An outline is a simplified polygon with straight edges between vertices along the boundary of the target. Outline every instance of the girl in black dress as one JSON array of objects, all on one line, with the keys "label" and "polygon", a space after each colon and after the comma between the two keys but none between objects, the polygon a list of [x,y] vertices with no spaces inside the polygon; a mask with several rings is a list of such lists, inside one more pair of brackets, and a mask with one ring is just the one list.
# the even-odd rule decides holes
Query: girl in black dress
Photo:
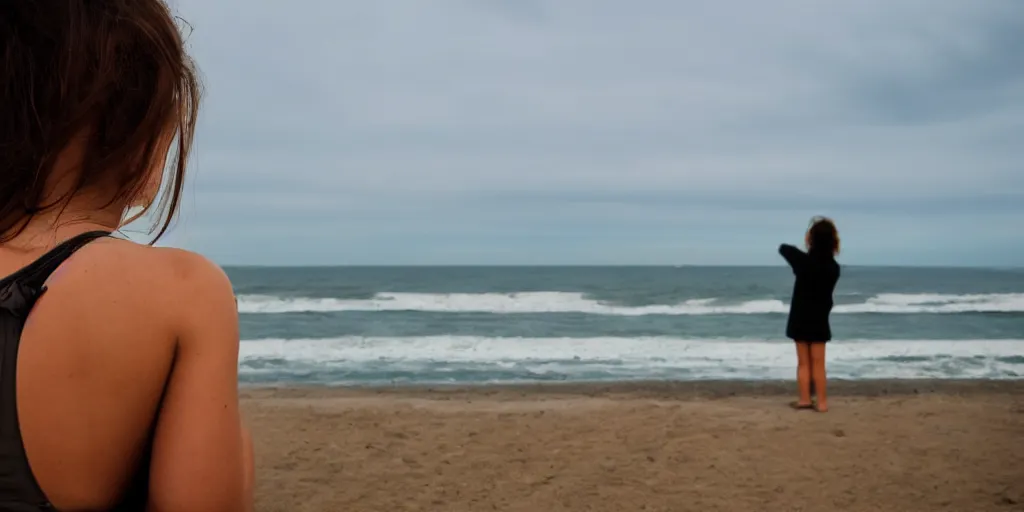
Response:
[{"label": "girl in black dress", "polygon": [[[793,270],[795,281],[786,333],[796,344],[798,359],[797,379],[799,392],[799,400],[790,405],[799,409],[813,409],[823,413],[828,410],[826,389],[825,346],[831,338],[829,317],[833,304],[833,292],[840,275],[840,268],[835,258],[840,249],[840,241],[836,227],[830,219],[823,217],[814,217],[805,237],[807,252],[786,244],[780,246],[779,251]],[[818,401],[812,402],[812,387]]]}]

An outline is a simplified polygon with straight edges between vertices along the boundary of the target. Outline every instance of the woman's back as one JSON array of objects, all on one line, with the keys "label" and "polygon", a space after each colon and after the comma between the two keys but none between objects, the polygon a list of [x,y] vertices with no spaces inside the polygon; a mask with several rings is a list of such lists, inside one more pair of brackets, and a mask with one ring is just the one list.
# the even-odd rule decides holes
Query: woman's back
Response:
[{"label": "woman's back", "polygon": [[[0,510],[147,510],[230,511],[251,509],[252,447],[239,417],[237,388],[238,320],[230,282],[219,268],[199,256],[179,250],[155,248],[105,236],[131,220],[128,211],[156,212],[160,236],[173,218],[181,195],[198,105],[199,84],[171,14],[160,0],[10,0],[0,3],[0,67],[6,70],[4,87],[0,88],[0,277],[0,414]],[[170,154],[176,155],[168,173],[164,170]]]},{"label": "woman's back", "polygon": [[[24,323],[16,359],[16,411],[27,462],[46,499],[60,508],[102,510],[148,497],[151,464],[158,478],[186,477],[194,490],[209,482],[188,474],[203,467],[200,449],[209,450],[208,439],[190,447],[174,429],[177,422],[196,435],[217,435],[218,425],[203,428],[202,423],[229,422],[239,426],[237,410],[224,412],[238,397],[232,396],[238,338],[227,333],[233,303],[228,282],[210,263],[182,251],[146,247],[115,239],[97,239],[74,254],[52,275]],[[202,356],[220,357],[203,365],[217,372],[174,381],[171,377],[176,351],[195,347],[180,346],[176,337],[187,333],[181,319],[208,313],[203,328],[209,329]],[[0,272],[12,275],[39,252],[0,247]],[[154,480],[153,491],[173,500],[186,499],[193,491],[163,488]],[[4,453],[0,467],[17,467],[17,454]],[[4,325],[22,321],[15,311],[5,310]],[[219,394],[220,401],[210,402],[203,394]],[[177,372],[196,371],[181,362]],[[177,385],[164,398],[166,383]],[[239,440],[233,458],[237,461],[242,448]],[[239,436],[235,427],[223,441]],[[189,383],[200,378],[210,389],[198,390],[204,383]],[[208,468],[214,478],[223,468]],[[7,359],[0,368],[12,368]]]},{"label": "woman's back", "polygon": [[833,293],[840,275],[840,269],[838,263],[828,254],[812,254],[803,253],[801,262],[794,266],[795,282],[792,302],[794,307],[814,309],[823,309],[827,312],[832,306]]}]

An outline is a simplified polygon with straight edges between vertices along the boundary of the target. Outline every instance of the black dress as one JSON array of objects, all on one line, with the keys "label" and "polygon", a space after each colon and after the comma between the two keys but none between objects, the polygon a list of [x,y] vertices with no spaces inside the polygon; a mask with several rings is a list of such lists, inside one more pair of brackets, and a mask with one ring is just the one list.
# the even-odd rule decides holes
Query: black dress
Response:
[{"label": "black dress", "polygon": [[811,251],[806,253],[791,245],[784,244],[779,247],[779,251],[791,267],[795,276],[795,280],[786,332],[786,336],[796,341],[807,342],[828,342],[831,338],[829,316],[833,306],[833,292],[840,276],[840,268],[830,251]]}]

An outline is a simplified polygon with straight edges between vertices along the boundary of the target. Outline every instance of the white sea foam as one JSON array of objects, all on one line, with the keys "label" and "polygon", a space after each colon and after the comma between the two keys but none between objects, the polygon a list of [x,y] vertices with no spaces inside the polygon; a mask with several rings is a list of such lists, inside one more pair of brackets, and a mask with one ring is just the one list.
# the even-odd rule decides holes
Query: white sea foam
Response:
[{"label": "white sea foam", "polygon": [[[391,338],[347,337],[320,339],[269,339],[244,341],[241,346],[241,374],[251,381],[262,377],[289,379],[318,374],[320,379],[342,382],[372,382],[387,374],[405,373],[412,381],[505,380],[683,379],[787,379],[793,376],[795,357],[792,343],[779,341],[674,339],[670,338],[506,338],[449,336]],[[1024,340],[838,340],[827,346],[830,377],[854,379],[891,378],[1024,378]]]},{"label": "white sea foam", "polygon": [[[243,295],[239,297],[239,309],[241,313],[258,314],[308,312],[383,311],[416,311],[449,313],[470,312],[505,314],[520,313],[577,313],[630,316],[653,315],[768,314],[780,314],[788,312],[788,305],[781,300],[767,299],[733,302],[712,298],[693,299],[675,304],[632,306],[615,305],[591,299],[579,292],[524,292],[507,294],[493,293],[463,293],[443,294],[421,293],[380,293],[369,299],[289,298],[261,295]],[[864,302],[837,305],[832,312],[836,314],[916,314],[921,313],[942,314],[976,312],[997,313],[1013,313],[1024,312],[1024,293],[1002,293],[961,295],[945,294],[906,294],[884,293],[867,298]]]}]

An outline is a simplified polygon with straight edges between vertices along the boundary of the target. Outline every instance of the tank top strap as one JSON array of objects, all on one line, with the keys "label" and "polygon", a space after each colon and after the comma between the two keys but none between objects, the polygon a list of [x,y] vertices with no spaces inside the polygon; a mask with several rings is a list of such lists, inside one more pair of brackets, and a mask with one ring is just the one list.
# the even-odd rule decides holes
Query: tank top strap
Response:
[{"label": "tank top strap", "polygon": [[25,317],[37,298],[45,291],[45,282],[55,270],[78,250],[93,240],[111,235],[106,231],[91,231],[76,236],[61,243],[27,266],[0,281],[0,309],[6,310],[20,317]]},{"label": "tank top strap", "polygon": [[109,231],[90,231],[71,238],[61,243],[33,262],[19,271],[12,277],[26,285],[41,287],[49,277],[56,269],[76,252],[90,242],[110,235]]}]

